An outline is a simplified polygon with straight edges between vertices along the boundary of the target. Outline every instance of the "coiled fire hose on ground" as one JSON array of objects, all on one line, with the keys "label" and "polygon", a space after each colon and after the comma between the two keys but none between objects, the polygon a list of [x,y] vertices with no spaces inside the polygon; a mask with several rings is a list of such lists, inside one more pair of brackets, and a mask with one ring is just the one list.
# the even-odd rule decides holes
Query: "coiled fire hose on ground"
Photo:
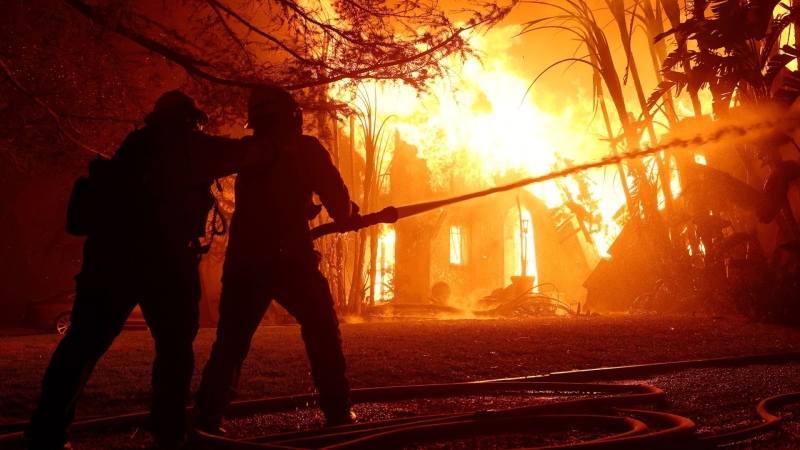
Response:
[{"label": "coiled fire hose on ground", "polygon": [[[410,399],[510,393],[520,396],[532,396],[536,394],[578,395],[590,397],[497,410],[439,414],[401,418],[336,427],[284,433],[234,440],[198,433],[196,437],[203,448],[211,450],[278,449],[359,449],[396,448],[405,444],[418,444],[480,436],[497,436],[510,433],[530,434],[542,431],[581,429],[602,429],[608,435],[583,442],[544,447],[549,449],[674,448],[680,445],[692,448],[712,448],[749,439],[778,428],[781,420],[774,413],[787,404],[800,403],[800,391],[770,397],[760,402],[755,410],[764,422],[733,431],[705,436],[696,436],[694,423],[690,419],[672,414],[644,409],[630,409],[637,406],[657,406],[664,401],[665,393],[657,387],[641,384],[588,383],[587,381],[639,379],[662,373],[701,368],[740,367],[751,365],[800,363],[800,352],[739,357],[660,363],[553,373],[547,375],[476,382],[356,389],[351,392],[354,403],[384,402]],[[231,417],[291,411],[315,402],[316,394],[234,402],[228,410]],[[116,416],[78,419],[72,426],[73,431],[103,428],[111,426],[144,424],[149,414],[143,412]],[[18,448],[25,443],[20,430],[24,424],[17,423],[0,427],[6,434],[0,435],[0,448]]]}]

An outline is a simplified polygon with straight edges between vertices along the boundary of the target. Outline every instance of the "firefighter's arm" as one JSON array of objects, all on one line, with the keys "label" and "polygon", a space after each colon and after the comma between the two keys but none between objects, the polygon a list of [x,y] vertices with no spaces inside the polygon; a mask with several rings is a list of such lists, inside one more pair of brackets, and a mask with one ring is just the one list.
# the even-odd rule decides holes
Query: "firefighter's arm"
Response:
[{"label": "firefighter's arm", "polygon": [[255,165],[270,162],[275,156],[274,146],[267,140],[248,136],[238,139],[207,135],[197,131],[191,135],[187,158],[188,166],[185,176],[187,184],[208,182],[211,180],[235,174],[248,167]]},{"label": "firefighter's arm", "polygon": [[311,161],[310,168],[310,180],[314,191],[318,196],[328,212],[329,216],[336,221],[348,221],[358,213],[358,206],[351,201],[348,189],[344,182],[329,153],[319,142],[316,138],[308,136],[302,136],[302,145]]}]

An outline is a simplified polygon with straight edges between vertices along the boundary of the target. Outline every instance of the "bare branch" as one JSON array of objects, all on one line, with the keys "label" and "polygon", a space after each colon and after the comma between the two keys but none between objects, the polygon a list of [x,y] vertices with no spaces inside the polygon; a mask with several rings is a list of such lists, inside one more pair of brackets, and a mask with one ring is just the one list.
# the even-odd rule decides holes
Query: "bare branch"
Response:
[{"label": "bare branch", "polygon": [[415,60],[421,59],[426,57],[445,47],[454,41],[461,38],[462,33],[478,25],[463,28],[438,44],[411,57],[398,60],[394,60],[381,63],[359,70],[349,72],[322,80],[318,80],[312,83],[302,83],[286,87],[286,89],[291,90],[301,89],[314,86],[331,83],[345,79],[366,78],[375,78],[373,77],[360,77],[360,75],[382,69],[409,63]]},{"label": "bare branch", "polygon": [[210,64],[193,58],[164,45],[145,36],[125,26],[118,23],[112,24],[93,8],[89,5],[79,0],[63,0],[68,4],[94,22],[108,28],[122,36],[127,38],[146,48],[159,54],[176,63],[185,69],[190,74],[215,83],[228,86],[247,87],[252,87],[255,83],[250,83],[218,77],[202,70],[197,66],[209,66]]},{"label": "bare branch", "polygon": [[83,143],[75,138],[63,128],[59,115],[37,97],[28,91],[13,75],[9,68],[1,58],[0,60],[0,68],[8,80],[17,90],[25,95],[44,110],[54,121],[60,134],[62,135],[80,147],[93,153],[98,153],[105,154],[105,153],[94,149]]},{"label": "bare branch", "polygon": [[319,21],[310,16],[306,11],[301,8],[293,1],[281,0],[276,0],[282,5],[293,11],[304,20],[309,22],[334,35],[337,35],[343,39],[355,44],[360,44],[361,41],[355,39],[337,28]]},{"label": "bare branch", "polygon": [[[104,10],[93,7],[84,0],[63,0],[69,5],[94,22],[179,65],[191,76],[219,85],[248,88],[266,82],[284,85],[293,90],[319,86],[350,79],[394,79],[424,91],[429,81],[446,73],[449,69],[442,63],[445,57],[456,54],[462,57],[473,52],[463,35],[467,30],[494,25],[511,9],[481,3],[490,13],[473,12],[475,17],[462,28],[454,27],[435,3],[406,1],[394,16],[389,9],[346,2],[341,26],[315,17],[315,12],[302,7],[290,0],[275,0],[281,7],[280,15],[267,17],[274,24],[287,25],[298,37],[297,42],[280,39],[249,18],[216,0],[205,0],[201,4],[201,22],[217,18],[233,43],[227,44],[203,34],[208,28],[195,27],[194,31],[200,33],[201,45],[146,17],[136,14],[111,20]],[[257,48],[286,52],[290,58],[264,65],[253,58]],[[142,20],[150,26],[158,27],[160,36],[171,36],[178,44],[163,43],[147,36],[147,27],[136,26]],[[249,41],[237,35],[232,20],[238,21],[242,26],[267,41]],[[235,43],[242,51],[244,60],[236,56],[231,59],[230,46]],[[208,61],[193,55],[203,48]],[[248,76],[242,74],[241,65],[249,66]],[[430,31],[421,34],[416,31],[421,27]],[[304,55],[304,47],[315,54]],[[203,11],[202,5],[209,7],[212,11]],[[394,25],[402,27],[394,31]]]},{"label": "bare branch", "polygon": [[251,55],[247,50],[244,44],[230,27],[220,11],[220,9],[213,0],[206,0],[210,7],[215,12],[218,17],[220,22],[234,42],[240,47],[251,70],[255,73],[255,68],[251,59]]},{"label": "bare branch", "polygon": [[320,62],[305,58],[294,51],[278,39],[254,26],[248,21],[231,9],[215,0],[205,0],[210,6],[218,8],[230,15],[249,29],[272,42],[288,53],[293,57],[304,63],[311,65],[317,65],[327,67]]}]

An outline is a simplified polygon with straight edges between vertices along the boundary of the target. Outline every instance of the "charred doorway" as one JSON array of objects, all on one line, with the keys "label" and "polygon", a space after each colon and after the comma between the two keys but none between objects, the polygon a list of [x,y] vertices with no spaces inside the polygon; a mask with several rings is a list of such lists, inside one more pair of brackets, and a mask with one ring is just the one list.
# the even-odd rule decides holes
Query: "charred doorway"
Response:
[{"label": "charred doorway", "polygon": [[533,286],[538,283],[538,274],[535,248],[534,243],[534,229],[532,216],[528,209],[518,204],[508,210],[505,216],[503,229],[504,241],[504,280],[508,282],[518,278],[533,278],[525,283]]}]

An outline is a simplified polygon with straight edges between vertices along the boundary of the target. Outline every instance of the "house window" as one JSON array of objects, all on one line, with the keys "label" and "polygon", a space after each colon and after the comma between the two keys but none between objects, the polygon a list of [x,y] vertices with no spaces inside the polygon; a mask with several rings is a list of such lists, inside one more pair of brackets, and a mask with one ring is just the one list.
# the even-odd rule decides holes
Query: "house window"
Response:
[{"label": "house window", "polygon": [[453,265],[466,265],[466,239],[464,227],[456,226],[451,226],[450,231],[450,263]]},{"label": "house window", "polygon": [[396,233],[393,227],[387,224],[381,224],[379,231],[376,271],[376,277],[375,302],[383,302],[391,300],[393,296],[395,257],[395,251]]}]

